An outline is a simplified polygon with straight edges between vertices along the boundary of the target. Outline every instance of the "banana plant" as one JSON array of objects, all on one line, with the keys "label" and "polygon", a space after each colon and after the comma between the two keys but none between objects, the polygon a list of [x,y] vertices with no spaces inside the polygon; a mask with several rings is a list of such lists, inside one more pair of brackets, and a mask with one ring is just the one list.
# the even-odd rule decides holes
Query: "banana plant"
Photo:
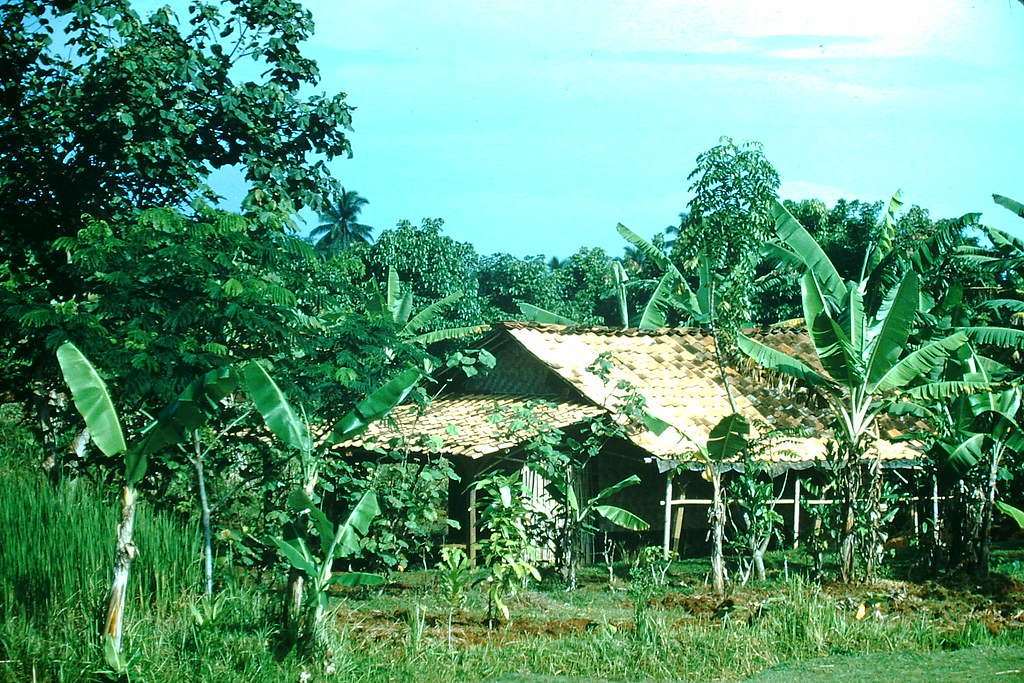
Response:
[{"label": "banana plant", "polygon": [[[304,502],[314,500],[321,463],[330,447],[358,435],[373,422],[383,418],[397,405],[402,402],[423,375],[417,368],[408,368],[361,401],[347,414],[332,426],[325,436],[314,441],[304,410],[296,410],[262,364],[254,362],[246,365],[243,370],[247,389],[255,405],[271,432],[284,444],[295,451],[301,469],[301,481],[299,490],[293,494],[293,501],[303,502],[294,526],[296,534],[295,543],[305,543],[307,516],[316,519],[315,506]],[[303,606],[306,602],[304,575],[310,576],[309,566],[297,567],[289,555],[292,565],[303,574],[293,573],[289,583],[290,599],[290,615],[301,621]],[[376,498],[367,501],[365,511],[376,507]],[[312,575],[321,576],[319,570]],[[328,564],[333,560],[325,559]]]},{"label": "banana plant", "polygon": [[415,343],[425,346],[439,341],[479,334],[489,329],[487,325],[447,328],[425,333],[421,331],[427,324],[443,311],[453,305],[464,296],[463,291],[457,291],[430,304],[415,313],[413,309],[413,292],[409,287],[404,289],[395,269],[389,266],[387,280],[383,289],[372,292],[367,303],[367,312],[382,315],[392,320],[399,328],[399,336],[404,337]]},{"label": "banana plant", "polygon": [[[1020,386],[1004,386],[1004,388],[957,396],[954,400],[928,403],[919,414],[927,415],[943,427],[941,436],[934,443],[931,452],[940,474],[961,483],[968,493],[968,500],[982,500],[976,523],[963,524],[953,551],[960,554],[953,561],[969,566],[982,576],[988,573],[991,532],[994,513],[997,509],[1020,521],[1021,511],[997,499],[999,479],[1012,474],[1004,471],[1003,462],[1010,453],[1024,453],[1024,435],[1018,423],[1022,399]],[[946,367],[946,375],[957,374],[969,381],[995,385],[993,373],[1006,371],[1006,367],[978,355],[966,346]],[[971,505],[965,502],[956,512],[962,516],[969,516]]]},{"label": "banana plant", "polygon": [[366,491],[341,525],[335,526],[307,493],[299,488],[290,495],[287,502],[289,508],[310,518],[319,541],[319,555],[312,552],[306,539],[302,536],[289,540],[279,536],[270,539],[294,569],[302,573],[309,587],[306,599],[310,604],[307,609],[308,623],[300,627],[300,633],[315,645],[323,645],[329,604],[328,588],[332,585],[348,587],[382,585],[385,579],[377,574],[358,572],[333,572],[334,560],[355,555],[360,551],[360,537],[366,534],[372,521],[380,512],[375,492]]},{"label": "banana plant", "polygon": [[111,584],[102,635],[104,656],[109,666],[119,673],[125,670],[122,649],[124,613],[131,562],[139,554],[133,540],[134,519],[138,499],[136,487],[145,475],[149,456],[166,446],[178,443],[185,434],[201,425],[215,406],[217,401],[211,398],[221,389],[211,389],[207,395],[201,387],[221,387],[231,371],[217,371],[208,376],[210,383],[200,380],[161,413],[157,420],[151,423],[137,442],[129,444],[125,438],[121,422],[108,389],[94,366],[77,347],[70,343],[64,343],[57,349],[57,357],[64,379],[71,391],[75,407],[83,417],[93,442],[108,457],[124,459],[124,482],[120,499],[121,520],[118,526]]},{"label": "banana plant", "polygon": [[[895,286],[882,293],[876,305],[868,305],[866,293],[870,271],[862,281],[845,283],[821,247],[780,202],[775,202],[776,231],[783,246],[804,266],[801,289],[804,317],[822,372],[801,360],[740,334],[737,341],[740,350],[762,366],[793,377],[817,389],[825,399],[833,416],[838,456],[833,468],[841,478],[844,514],[841,547],[840,577],[845,581],[852,580],[854,556],[857,541],[855,503],[862,487],[860,464],[865,460],[876,419],[890,401],[911,389],[936,398],[951,396],[967,387],[961,383],[937,382],[930,373],[969,339],[963,330],[916,345],[909,341],[922,303],[918,274],[909,269]],[[876,459],[871,461],[871,477],[878,478],[880,465]],[[887,242],[880,240],[876,256]]]},{"label": "banana plant", "polygon": [[646,531],[650,524],[624,508],[603,503],[618,492],[641,483],[640,477],[635,474],[601,490],[595,495],[584,501],[578,495],[571,468],[567,468],[565,477],[550,483],[556,492],[556,500],[563,501],[566,505],[567,540],[565,544],[566,590],[575,590],[577,586],[577,572],[581,554],[579,546],[582,532],[593,528],[590,521],[595,514],[616,526],[632,531]]},{"label": "banana plant", "polygon": [[750,422],[737,412],[724,417],[710,430],[706,445],[702,444],[682,429],[674,426],[648,412],[644,417],[645,426],[659,436],[672,426],[681,438],[680,455],[695,455],[705,466],[703,477],[713,485],[712,506],[709,512],[709,520],[712,532],[712,581],[715,592],[723,595],[725,591],[726,573],[724,558],[724,536],[726,521],[726,502],[722,485],[723,465],[734,459],[747,448]]}]

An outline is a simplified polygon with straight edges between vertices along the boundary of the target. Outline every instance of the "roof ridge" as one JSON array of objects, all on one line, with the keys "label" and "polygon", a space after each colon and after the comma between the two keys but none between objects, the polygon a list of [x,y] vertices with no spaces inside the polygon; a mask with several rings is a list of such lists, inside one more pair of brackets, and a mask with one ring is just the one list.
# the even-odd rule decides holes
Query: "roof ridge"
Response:
[{"label": "roof ridge", "polygon": [[[583,334],[594,334],[606,336],[633,337],[648,336],[674,336],[690,334],[708,335],[712,332],[711,328],[702,326],[664,327],[652,329],[628,328],[583,324],[569,325],[513,320],[505,320],[491,323],[491,328],[498,330],[533,330],[558,334],[574,335]],[[742,328],[746,331],[754,331],[764,334],[780,332],[802,332],[805,328],[802,319],[798,322],[794,320],[767,325],[759,325]]]}]

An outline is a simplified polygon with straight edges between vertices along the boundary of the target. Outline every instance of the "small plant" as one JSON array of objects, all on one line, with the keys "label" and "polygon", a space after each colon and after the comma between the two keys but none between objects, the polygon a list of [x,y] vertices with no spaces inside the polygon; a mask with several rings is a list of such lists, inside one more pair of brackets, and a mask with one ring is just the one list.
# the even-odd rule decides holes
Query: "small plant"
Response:
[{"label": "small plant", "polygon": [[375,493],[366,492],[344,523],[336,527],[301,488],[289,496],[288,505],[301,516],[309,515],[320,543],[319,556],[313,554],[302,535],[289,540],[273,536],[272,541],[294,569],[302,573],[309,590],[305,592],[305,603],[299,619],[298,638],[315,646],[324,645],[328,600],[327,588],[334,584],[348,587],[380,585],[385,579],[379,575],[357,572],[333,573],[334,559],[355,555],[360,549],[359,536],[365,534],[374,517],[379,513]]},{"label": "small plant", "polygon": [[654,604],[663,594],[668,570],[672,562],[666,557],[662,548],[655,546],[647,546],[640,550],[630,570],[630,582],[629,595],[634,607],[634,621],[637,635],[642,641],[649,642],[659,634],[661,627],[651,612]]},{"label": "small plant", "polygon": [[744,586],[753,574],[759,582],[766,579],[764,556],[771,541],[779,536],[779,528],[784,519],[776,509],[778,497],[772,479],[761,462],[753,458],[748,451],[744,458],[743,467],[728,487],[728,495],[734,506],[734,538],[730,545],[743,555],[740,571]]},{"label": "small plant", "polygon": [[441,549],[441,561],[437,566],[439,572],[441,597],[448,611],[447,636],[449,650],[452,646],[452,627],[454,614],[464,606],[467,596],[467,590],[477,582],[472,564],[464,551],[459,547],[446,546]]},{"label": "small plant", "polygon": [[493,622],[499,613],[505,621],[509,619],[508,599],[516,594],[532,578],[538,582],[542,579],[532,560],[533,551],[527,530],[527,519],[530,513],[525,504],[524,499],[528,492],[523,484],[520,473],[504,474],[497,473],[476,482],[475,487],[484,494],[485,507],[481,513],[481,528],[490,534],[479,543],[484,564],[490,572],[486,578],[488,593],[488,618]]}]

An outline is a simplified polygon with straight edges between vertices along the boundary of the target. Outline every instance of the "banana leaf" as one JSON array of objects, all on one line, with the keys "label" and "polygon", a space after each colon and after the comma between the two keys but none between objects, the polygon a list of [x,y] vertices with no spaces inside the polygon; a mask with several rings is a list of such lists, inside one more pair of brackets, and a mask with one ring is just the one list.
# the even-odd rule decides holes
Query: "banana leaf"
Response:
[{"label": "banana leaf", "polygon": [[995,203],[1011,211],[1020,217],[1024,217],[1024,204],[1002,195],[996,194],[992,194]]},{"label": "banana leaf", "polygon": [[99,449],[110,458],[128,451],[119,417],[105,384],[92,364],[76,346],[69,342],[61,345],[57,351],[57,358],[64,378],[71,391],[76,408],[83,417],[90,432],[90,436]]},{"label": "banana leaf", "polygon": [[1024,349],[1024,330],[1002,327],[964,327],[957,329],[965,333],[973,343],[1020,349]]},{"label": "banana leaf", "polygon": [[869,393],[874,394],[884,393],[896,389],[901,389],[914,382],[926,378],[929,372],[961,346],[967,342],[967,335],[962,332],[957,332],[942,339],[922,346],[903,358],[886,371],[877,381],[868,384],[867,389]]},{"label": "banana leaf", "polygon": [[430,304],[424,308],[409,320],[402,329],[403,334],[414,334],[442,311],[449,307],[463,296],[463,292],[459,290],[441,299]]},{"label": "banana leaf", "polygon": [[520,302],[518,306],[523,315],[530,321],[544,324],[554,324],[570,326],[574,326],[580,323],[577,321],[528,303]]},{"label": "banana leaf", "polygon": [[625,509],[610,505],[596,506],[594,509],[601,517],[618,526],[633,531],[645,531],[650,527],[649,523]]},{"label": "banana leaf", "polygon": [[900,356],[906,348],[918,306],[919,283],[915,273],[910,270],[892,295],[886,297],[884,306],[885,312],[867,362],[867,380],[869,384],[876,384],[898,361]]},{"label": "banana leaf", "polygon": [[275,436],[287,445],[304,453],[309,453],[313,447],[307,424],[293,408],[277,384],[259,363],[251,362],[245,365],[243,372],[246,382],[246,387],[265,423]]},{"label": "banana leaf", "polygon": [[397,376],[372,393],[356,405],[356,407],[335,424],[325,441],[329,445],[344,441],[356,435],[371,423],[384,417],[405,398],[421,377],[420,371],[415,368],[408,368]]},{"label": "banana leaf", "polygon": [[[335,552],[337,558],[349,556],[358,553],[360,549],[359,537],[366,534],[372,521],[380,514],[380,510],[376,495],[373,491],[366,491],[337,532],[338,543]],[[334,558],[325,558],[329,562]]]},{"label": "banana leaf", "polygon": [[750,428],[749,420],[737,413],[733,413],[722,419],[710,432],[707,447],[707,457],[714,462],[724,462],[740,453],[747,445],[747,438]]},{"label": "banana leaf", "polygon": [[771,370],[789,375],[812,386],[821,386],[832,387],[834,382],[812,369],[801,361],[782,352],[755,341],[739,333],[736,338],[738,348],[757,363]]},{"label": "banana leaf", "polygon": [[772,212],[776,220],[775,229],[779,237],[789,248],[791,252],[799,255],[805,266],[813,273],[822,286],[824,293],[835,301],[841,300],[846,292],[846,287],[842,278],[831,261],[817,242],[790,213],[782,203],[773,199]]},{"label": "banana leaf", "polygon": [[641,330],[658,329],[665,326],[667,318],[666,311],[672,304],[674,300],[672,295],[679,287],[678,271],[670,270],[665,272],[644,308],[638,326]]}]

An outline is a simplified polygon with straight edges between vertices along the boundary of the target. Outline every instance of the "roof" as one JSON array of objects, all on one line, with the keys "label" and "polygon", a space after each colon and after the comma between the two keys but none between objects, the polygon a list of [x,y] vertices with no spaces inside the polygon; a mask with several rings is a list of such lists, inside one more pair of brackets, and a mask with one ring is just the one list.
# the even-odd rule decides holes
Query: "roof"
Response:
[{"label": "roof", "polygon": [[[478,458],[516,445],[494,417],[498,405],[508,410],[542,399],[555,402],[545,419],[562,428],[608,409],[614,414],[624,392],[615,388],[621,380],[636,388],[646,399],[648,412],[675,427],[658,436],[646,430],[631,434],[632,443],[660,459],[686,459],[694,453],[694,443],[706,446],[709,430],[733,411],[719,368],[712,334],[707,330],[684,328],[645,330],[506,322],[492,325],[492,331],[480,344],[494,353],[498,363],[492,375],[463,382],[462,390],[437,400],[418,417],[398,410],[392,424],[373,425],[364,437],[345,446],[387,441],[405,432],[432,436],[432,450]],[[829,432],[821,421],[822,407],[815,407],[815,395],[790,379],[747,365],[725,368],[737,410],[762,432],[776,428],[809,432],[812,437],[786,438],[768,457],[778,465],[804,463],[824,458]],[[768,345],[797,356],[814,367],[818,363],[809,340],[800,328],[772,328],[752,331],[751,336]],[[879,442],[875,450],[884,460],[918,458],[918,451],[903,444]],[[588,369],[603,353],[611,362],[606,381]],[[525,441],[531,435],[524,433],[518,441]]]}]

